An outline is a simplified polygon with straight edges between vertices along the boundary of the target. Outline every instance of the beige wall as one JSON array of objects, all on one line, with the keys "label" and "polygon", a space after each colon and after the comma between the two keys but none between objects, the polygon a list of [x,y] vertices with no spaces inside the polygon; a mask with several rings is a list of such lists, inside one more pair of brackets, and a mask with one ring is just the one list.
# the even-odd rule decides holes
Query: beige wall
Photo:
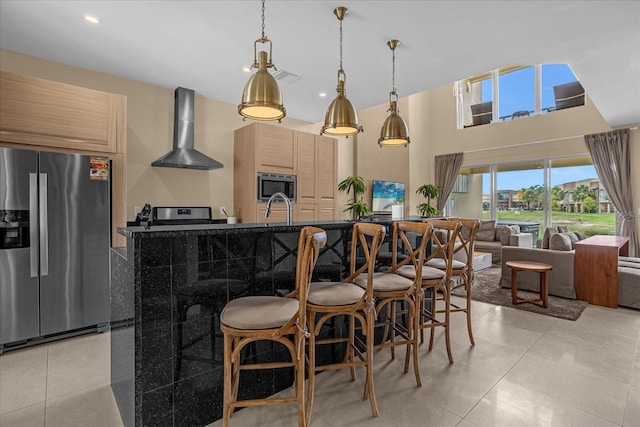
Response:
[{"label": "beige wall", "polygon": [[[586,106],[518,120],[458,130],[456,126],[456,108],[451,85],[444,86],[400,99],[399,110],[410,129],[411,143],[408,148],[378,148],[377,141],[388,108],[387,103],[359,111],[359,118],[366,131],[355,137],[339,139],[338,158],[338,181],[357,173],[370,185],[373,178],[407,182],[407,197],[405,213],[415,214],[415,206],[423,201],[414,193],[416,187],[434,180],[434,155],[465,151],[464,165],[473,165],[587,153],[582,135],[611,130],[589,100]],[[219,206],[231,207],[233,203],[233,131],[247,124],[238,116],[235,105],[196,96],[195,115],[195,144],[197,149],[224,164],[223,170],[199,171],[150,167],[150,163],[171,149],[173,130],[173,88],[163,88],[27,56],[0,49],[0,69],[94,89],[126,95],[128,104],[128,218],[133,219],[133,207],[149,202],[155,205],[208,205],[213,207],[214,215],[219,217]],[[640,130],[631,131],[632,178],[634,183],[640,182]],[[321,125],[285,118],[282,126],[313,133],[319,133]],[[640,207],[640,184],[634,187],[635,213]],[[338,201],[339,211],[344,208],[347,196],[340,194]],[[370,189],[365,199],[371,201]],[[640,217],[636,221],[640,228]]]},{"label": "beige wall", "polygon": [[[406,183],[406,192],[411,193],[409,166],[409,150],[403,147],[389,147],[381,148],[378,143],[382,126],[388,114],[389,103],[358,111],[359,124],[363,126],[364,132],[358,134],[355,144],[356,148],[354,174],[364,177],[367,190],[364,195],[364,199],[371,208],[372,192],[372,179],[382,180]],[[399,99],[398,112],[408,124],[409,120],[408,99]],[[408,206],[406,200],[405,210]]]},{"label": "beige wall", "polygon": [[[224,168],[210,171],[151,167],[150,163],[172,149],[174,88],[164,88],[48,61],[0,49],[0,70],[17,73],[127,96],[127,135],[128,171],[127,218],[133,220],[133,206],[142,206],[146,201],[156,206],[188,205],[193,206],[211,206],[215,217],[220,217],[219,206],[226,206],[228,210],[233,208],[233,130],[247,125],[237,113],[237,106],[197,96],[197,88],[190,88],[196,90],[195,107],[195,148],[224,164]],[[298,129],[309,126],[307,122],[285,118],[282,126]],[[240,98],[242,88],[238,88]]]}]

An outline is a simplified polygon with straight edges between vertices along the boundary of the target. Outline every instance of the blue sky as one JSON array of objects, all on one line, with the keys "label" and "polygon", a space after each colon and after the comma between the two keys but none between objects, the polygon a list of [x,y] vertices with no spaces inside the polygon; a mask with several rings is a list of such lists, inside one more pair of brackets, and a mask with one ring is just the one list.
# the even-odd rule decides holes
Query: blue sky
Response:
[{"label": "blue sky", "polygon": [[[532,66],[526,68],[499,75],[500,98],[499,101],[499,116],[510,116],[513,112],[523,110],[534,111],[534,67]],[[553,91],[553,86],[577,80],[575,75],[567,64],[543,64],[541,71],[541,90],[542,94],[541,107],[543,109],[555,106],[555,99]],[[492,84],[491,79],[485,79],[482,83],[482,102],[492,101]]]}]

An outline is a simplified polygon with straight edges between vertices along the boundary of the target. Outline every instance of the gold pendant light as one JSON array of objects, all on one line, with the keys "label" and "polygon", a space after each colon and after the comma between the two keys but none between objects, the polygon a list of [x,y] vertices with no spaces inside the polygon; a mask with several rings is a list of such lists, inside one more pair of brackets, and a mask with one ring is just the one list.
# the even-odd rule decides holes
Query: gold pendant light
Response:
[{"label": "gold pendant light", "polygon": [[[263,121],[276,120],[280,121],[286,114],[280,90],[274,77],[269,73],[268,68],[276,69],[272,62],[272,43],[265,35],[265,17],[264,13],[265,9],[265,0],[262,0],[262,37],[254,42],[254,62],[251,67],[252,69],[257,67],[258,71],[251,77],[245,86],[242,96],[242,101],[238,108],[238,112],[245,118]],[[269,53],[262,51],[257,55],[257,47],[258,43],[269,44]]]},{"label": "gold pendant light", "polygon": [[340,22],[340,67],[338,71],[338,77],[337,96],[331,103],[326,113],[324,126],[322,128],[322,133],[332,136],[347,136],[356,134],[363,131],[363,127],[358,124],[358,119],[356,111],[351,103],[346,97],[346,92],[345,88],[346,82],[346,75],[342,66],[342,22],[349,10],[345,7],[339,7],[334,9],[334,13]]},{"label": "gold pendant light", "polygon": [[407,125],[397,112],[397,105],[398,97],[396,92],[395,81],[395,50],[400,43],[399,41],[394,39],[387,42],[387,44],[392,51],[393,57],[392,64],[392,91],[389,95],[390,103],[389,111],[391,112],[383,124],[378,142],[381,147],[386,146],[402,146],[406,147],[410,142]]}]

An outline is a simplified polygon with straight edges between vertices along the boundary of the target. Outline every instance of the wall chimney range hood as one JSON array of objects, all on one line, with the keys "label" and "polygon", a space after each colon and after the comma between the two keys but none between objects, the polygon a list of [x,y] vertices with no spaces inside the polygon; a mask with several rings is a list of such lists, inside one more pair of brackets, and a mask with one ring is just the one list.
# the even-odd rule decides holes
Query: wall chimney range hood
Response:
[{"label": "wall chimney range hood", "polygon": [[175,91],[173,150],[154,161],[151,165],[158,167],[165,167],[182,168],[202,170],[209,170],[222,168],[223,164],[205,155],[194,149],[194,90],[178,87]]}]

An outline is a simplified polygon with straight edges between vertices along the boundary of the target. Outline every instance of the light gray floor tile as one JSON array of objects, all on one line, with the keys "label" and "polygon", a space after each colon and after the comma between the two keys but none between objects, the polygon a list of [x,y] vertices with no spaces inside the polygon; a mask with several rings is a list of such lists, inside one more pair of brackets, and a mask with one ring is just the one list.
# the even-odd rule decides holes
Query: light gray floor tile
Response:
[{"label": "light gray floor tile", "polygon": [[603,374],[626,383],[631,383],[637,344],[637,340],[618,335],[613,335],[598,339],[593,332],[585,333],[578,331],[571,333],[565,330],[551,330],[537,342],[529,352],[529,354],[539,356],[557,363],[565,364],[571,367],[577,367],[598,374]]},{"label": "light gray floor tile", "polygon": [[45,401],[0,415],[0,426],[7,427],[44,427],[45,423]]},{"label": "light gray floor tile", "polygon": [[103,427],[122,427],[122,423],[119,416],[117,405],[110,386],[90,390],[73,396],[69,396],[46,401],[46,412],[45,423],[46,427],[84,427],[88,426]]},{"label": "light gray floor tile", "polygon": [[578,367],[572,368],[568,364],[558,363],[533,355],[526,354],[503,379],[506,381],[526,387],[553,399],[559,404],[567,405],[614,423],[618,425],[622,424],[629,389],[629,385],[608,377],[606,373],[594,374]]},{"label": "light gray floor tile", "polygon": [[640,427],[640,387],[636,387],[632,386],[630,389],[625,410],[625,413],[623,425],[625,427]]},{"label": "light gray floor tile", "polygon": [[46,397],[47,365],[48,344],[42,344],[37,346],[9,351],[0,356],[0,414],[11,412],[21,408],[29,407],[37,403],[44,402]]},{"label": "light gray floor tile", "polygon": [[49,344],[49,355],[47,391],[47,399],[56,399],[71,395],[76,395],[86,390],[91,390],[110,385],[110,334],[103,333],[74,337]]},{"label": "light gray floor tile", "polygon": [[522,427],[535,426],[563,427],[568,426],[595,427],[613,427],[617,425],[568,405],[554,397],[535,390],[525,385],[516,384],[506,380],[502,380],[479,402],[465,419],[479,426],[509,427],[516,426]]}]

